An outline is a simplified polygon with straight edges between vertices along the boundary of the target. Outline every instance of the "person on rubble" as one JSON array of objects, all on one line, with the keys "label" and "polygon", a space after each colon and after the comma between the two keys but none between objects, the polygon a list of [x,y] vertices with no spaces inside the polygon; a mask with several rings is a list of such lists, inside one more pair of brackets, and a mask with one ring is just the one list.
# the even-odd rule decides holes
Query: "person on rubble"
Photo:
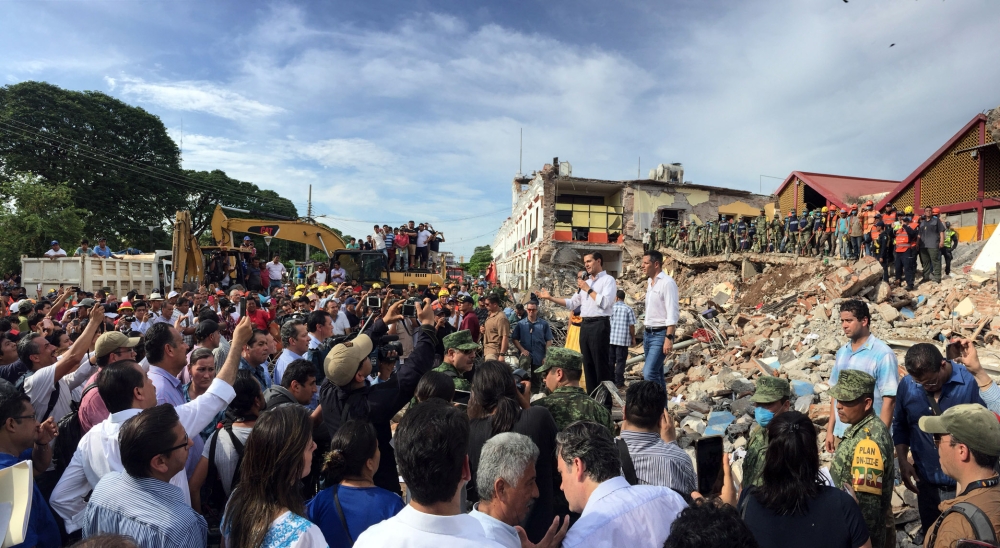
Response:
[{"label": "person on rubble", "polygon": [[873,242],[873,247],[874,255],[883,267],[883,281],[889,284],[890,278],[890,267],[893,263],[892,254],[893,245],[892,244],[893,238],[890,231],[890,228],[886,226],[882,220],[876,221],[877,236]]},{"label": "person on rubble", "polygon": [[610,341],[610,320],[617,290],[617,282],[604,269],[603,256],[598,251],[584,255],[584,263],[589,277],[581,277],[577,279],[578,291],[570,298],[561,298],[552,296],[547,289],[542,288],[536,293],[539,298],[564,306],[571,310],[581,306],[582,325],[579,339],[584,363],[584,370],[587,386],[594,387],[606,380],[614,381],[614,373],[608,361]]},{"label": "person on rubble", "polygon": [[767,244],[768,240],[767,233],[768,222],[766,218],[765,210],[761,207],[759,214],[755,220],[757,252],[762,253],[767,252]]},{"label": "person on rubble", "polygon": [[757,248],[757,229],[755,220],[749,220],[747,223],[747,245],[748,251],[753,252],[760,252]]},{"label": "person on rubble", "polygon": [[841,259],[848,260],[852,255],[849,234],[849,227],[850,221],[847,215],[847,210],[841,207],[836,223],[836,228],[834,236],[836,240],[840,251],[839,254]]},{"label": "person on rubble", "polygon": [[914,288],[914,266],[912,257],[913,251],[913,243],[918,239],[918,234],[911,224],[909,216],[904,215],[895,230],[894,235],[894,261],[896,278],[897,284],[901,284],[905,281],[907,290],[912,291]]},{"label": "person on rubble", "polygon": [[943,223],[938,217],[940,209],[927,206],[924,210],[924,216],[919,220],[920,242],[919,252],[923,269],[922,282],[932,281],[936,283],[941,283],[941,249],[944,245],[945,233],[945,227]]},{"label": "person on rubble", "polygon": [[645,359],[643,371],[643,378],[657,383],[665,388],[664,363],[667,355],[671,353],[675,338],[675,332],[679,317],[679,301],[677,285],[673,278],[662,271],[663,255],[654,251],[645,253],[642,260],[643,271],[647,278],[643,346]]},{"label": "person on rubble", "polygon": [[825,244],[828,239],[826,228],[826,218],[827,206],[814,211],[813,227],[813,238],[816,257],[822,257],[826,255]]},{"label": "person on rubble", "polygon": [[720,252],[719,245],[719,233],[718,224],[714,221],[710,220],[708,223],[709,226],[708,243],[709,250],[708,252],[711,256]]},{"label": "person on rubble", "polygon": [[746,448],[747,452],[742,464],[743,474],[743,487],[759,486],[761,482],[761,474],[764,467],[764,457],[768,446],[767,427],[773,418],[789,410],[791,393],[789,381],[783,378],[766,375],[761,375],[756,382],[756,389],[750,400],[755,404],[754,415],[756,425],[751,432]]},{"label": "person on rubble", "polygon": [[874,205],[872,199],[865,202],[863,210],[860,216],[862,220],[863,232],[863,243],[865,250],[865,256],[872,256],[872,247],[871,249],[872,240],[871,231],[875,223],[875,216],[877,212],[874,209]]},{"label": "person on rubble", "polygon": [[769,233],[771,245],[770,252],[778,254],[783,246],[783,231],[784,225],[781,220],[779,211],[775,209],[772,221],[770,223],[770,231]]},{"label": "person on rubble", "polygon": [[719,231],[720,239],[721,239],[719,248],[720,252],[731,253],[732,249],[730,237],[731,223],[728,217],[720,214]]},{"label": "person on rubble", "polygon": [[668,233],[669,221],[663,221],[657,230],[657,242],[658,248],[663,248],[667,246],[667,239]]},{"label": "person on rubble", "polygon": [[736,250],[739,252],[743,252],[747,249],[746,242],[748,231],[748,227],[742,215],[738,215],[737,218],[737,222],[735,226],[735,230]]},{"label": "person on rubble", "polygon": [[811,255],[812,241],[812,212],[803,209],[802,216],[799,220],[799,256],[807,256]]},{"label": "person on rubble", "polygon": [[785,231],[787,236],[784,251],[794,254],[798,254],[799,239],[799,221],[795,211],[793,208],[789,213],[786,222]]},{"label": "person on rubble", "polygon": [[651,239],[650,232],[649,228],[645,228],[642,237],[643,251],[650,249],[651,243]]},{"label": "person on rubble", "polygon": [[850,369],[842,372],[838,383],[828,391],[836,401],[837,416],[840,421],[850,425],[836,451],[830,471],[835,486],[850,488],[854,493],[870,534],[872,548],[892,548],[895,544],[895,529],[892,517],[892,501],[895,472],[892,437],[888,428],[876,415],[874,408],[876,382],[874,377],[863,371]]},{"label": "person on rubble", "polygon": [[863,249],[863,224],[858,214],[858,209],[856,204],[851,206],[850,213],[848,219],[849,230],[848,235],[851,242],[852,256],[852,260],[857,260],[861,258]]},{"label": "person on rubble", "polygon": [[945,260],[945,264],[944,275],[950,277],[951,271],[951,265],[953,258],[953,249],[957,247],[959,241],[956,231],[953,230],[950,222],[945,222],[944,241],[941,248],[941,253]]},{"label": "person on rubble", "polygon": [[[876,388],[874,405],[875,411],[886,425],[892,424],[894,408],[899,380],[898,362],[895,353],[882,341],[872,335],[870,330],[871,316],[867,304],[859,299],[853,299],[841,303],[840,316],[842,328],[849,341],[839,349],[836,355],[829,382],[831,388],[838,383],[840,374],[848,369],[865,371],[876,379]],[[838,443],[837,438],[843,438],[848,426],[837,415],[836,398],[831,400],[830,416],[836,419],[828,422],[826,430],[825,448],[827,452],[833,453]]]}]

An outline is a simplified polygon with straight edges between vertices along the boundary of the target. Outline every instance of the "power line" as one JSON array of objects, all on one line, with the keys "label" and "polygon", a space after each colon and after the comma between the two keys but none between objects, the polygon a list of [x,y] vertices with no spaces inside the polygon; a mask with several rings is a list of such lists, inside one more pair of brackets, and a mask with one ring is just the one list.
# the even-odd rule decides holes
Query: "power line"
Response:
[{"label": "power line", "polygon": [[[510,208],[503,208],[501,209],[485,213],[461,218],[438,220],[433,222],[441,223],[461,221],[484,217],[502,212],[508,212]],[[316,218],[325,218],[344,222],[375,223],[385,224],[385,219],[377,220],[373,219],[369,220],[349,219],[336,217],[326,214],[321,215],[317,215]]]},{"label": "power line", "polygon": [[[168,182],[200,192],[214,193],[224,197],[255,200],[260,202],[285,205],[278,199],[233,189],[220,189],[212,186],[208,183],[157,166],[137,164],[127,159],[95,148],[80,142],[60,136],[43,134],[41,129],[20,122],[8,120],[0,120],[0,129],[10,133],[18,132],[22,136],[38,141],[43,141],[61,148],[66,152],[91,160],[108,163],[115,167],[128,170],[138,174]],[[85,150],[80,150],[68,145],[73,145]],[[301,206],[289,200],[294,205]]]}]

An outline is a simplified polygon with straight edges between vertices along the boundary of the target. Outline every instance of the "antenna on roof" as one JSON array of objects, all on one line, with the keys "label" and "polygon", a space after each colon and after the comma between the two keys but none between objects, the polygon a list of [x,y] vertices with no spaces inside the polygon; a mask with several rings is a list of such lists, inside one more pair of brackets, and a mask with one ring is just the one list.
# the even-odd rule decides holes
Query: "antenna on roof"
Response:
[{"label": "antenna on roof", "polygon": [[522,170],[523,165],[523,126],[520,130],[519,156],[519,168],[515,178],[520,179],[524,177]]}]

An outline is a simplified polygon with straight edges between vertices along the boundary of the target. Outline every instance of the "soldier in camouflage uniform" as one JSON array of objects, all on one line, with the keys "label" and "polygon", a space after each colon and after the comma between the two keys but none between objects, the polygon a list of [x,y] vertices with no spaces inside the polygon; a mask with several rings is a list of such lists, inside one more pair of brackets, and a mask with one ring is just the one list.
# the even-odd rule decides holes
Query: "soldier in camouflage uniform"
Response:
[{"label": "soldier in camouflage uniform", "polygon": [[[837,384],[830,389],[830,396],[837,401],[837,411],[841,421],[850,425],[836,450],[830,471],[837,488],[847,484],[852,486],[870,534],[872,548],[892,548],[895,544],[894,524],[891,512],[891,504],[895,473],[893,455],[894,448],[890,432],[873,409],[875,378],[864,371],[847,369],[841,372]],[[889,528],[893,530],[891,537],[887,536]],[[857,448],[864,441],[866,446]]]},{"label": "soldier in camouflage uniform", "polygon": [[668,230],[667,225],[669,225],[669,221],[667,221],[657,229],[656,233],[658,248],[663,248],[667,246],[667,240]]},{"label": "soldier in camouflage uniform", "polygon": [[775,253],[778,253],[780,249],[783,237],[783,232],[784,224],[781,220],[779,213],[776,209],[773,218],[770,224],[770,236],[772,249],[770,250]]},{"label": "soldier in camouflage uniform", "polygon": [[544,383],[550,394],[544,398],[534,401],[531,406],[547,407],[559,430],[578,420],[589,420],[606,426],[610,432],[614,433],[610,412],[605,407],[594,400],[579,386],[583,367],[583,358],[581,353],[562,347],[550,347],[547,351],[544,364],[533,371],[542,376]]},{"label": "soldier in camouflage uniform", "polygon": [[766,219],[766,215],[764,209],[761,209],[759,214],[755,221],[756,229],[756,240],[757,252],[762,253],[767,251],[767,244],[768,240],[767,235],[767,228],[768,224]]},{"label": "soldier in camouflage uniform", "polygon": [[445,352],[442,363],[432,370],[444,373],[453,379],[456,390],[470,391],[470,383],[463,375],[472,370],[475,351],[479,349],[479,344],[473,342],[470,330],[461,330],[444,337],[442,342]]},{"label": "soldier in camouflage uniform", "polygon": [[719,241],[719,229],[717,223],[713,221],[709,221],[708,254],[715,254],[719,253],[719,249],[718,245]]},{"label": "soldier in camouflage uniform", "polygon": [[743,476],[742,487],[759,486],[764,465],[764,458],[768,443],[766,427],[774,417],[790,409],[790,383],[785,379],[767,375],[757,378],[755,394],[750,398],[755,404],[755,418],[757,424],[752,431],[746,447],[747,452],[742,464]]}]

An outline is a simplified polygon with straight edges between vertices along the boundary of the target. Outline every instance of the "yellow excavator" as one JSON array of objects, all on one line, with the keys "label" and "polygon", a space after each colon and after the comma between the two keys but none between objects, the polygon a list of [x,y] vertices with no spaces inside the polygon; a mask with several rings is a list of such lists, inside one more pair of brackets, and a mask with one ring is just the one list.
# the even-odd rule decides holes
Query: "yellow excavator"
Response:
[{"label": "yellow excavator", "polygon": [[[192,231],[189,211],[178,211],[174,227],[173,242],[173,255],[174,289],[204,283],[206,278],[206,261],[217,260],[221,256],[227,258],[230,272],[236,271],[236,262],[242,240],[237,240],[233,233],[244,233],[296,242],[322,249],[328,258],[330,268],[337,262],[347,273],[349,281],[363,283],[380,283],[384,286],[404,287],[411,283],[424,288],[433,281],[443,285],[444,277],[439,273],[423,270],[412,270],[408,272],[393,272],[388,270],[386,256],[378,251],[349,250],[342,239],[334,232],[325,226],[308,221],[272,214],[226,207],[216,205],[211,222],[212,235],[217,245],[213,246],[200,246]],[[262,218],[230,218],[225,213],[225,209]]]}]

